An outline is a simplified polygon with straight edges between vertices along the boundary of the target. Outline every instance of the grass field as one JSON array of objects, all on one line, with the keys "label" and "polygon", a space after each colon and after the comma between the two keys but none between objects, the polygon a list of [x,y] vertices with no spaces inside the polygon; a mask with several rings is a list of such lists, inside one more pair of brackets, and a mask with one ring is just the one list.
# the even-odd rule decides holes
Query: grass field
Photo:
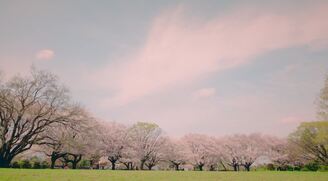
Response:
[{"label": "grass field", "polygon": [[286,172],[264,171],[242,172],[211,172],[183,171],[179,172],[171,171],[121,171],[99,170],[51,170],[47,169],[43,170],[27,169],[0,169],[0,180],[13,180],[32,181],[49,180],[72,181],[76,180],[79,181],[90,180],[94,181],[111,180],[125,181],[129,180],[144,181],[153,181],[157,180],[164,181],[193,181],[191,180],[200,181],[205,180],[203,181],[234,180],[260,180],[264,180],[299,181],[311,180],[316,181],[328,181],[328,172]]}]

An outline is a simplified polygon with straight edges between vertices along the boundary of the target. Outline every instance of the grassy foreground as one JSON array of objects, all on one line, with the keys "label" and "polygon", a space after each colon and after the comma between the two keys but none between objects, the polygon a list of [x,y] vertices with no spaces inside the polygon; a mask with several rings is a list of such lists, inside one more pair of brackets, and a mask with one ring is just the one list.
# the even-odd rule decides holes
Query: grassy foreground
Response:
[{"label": "grassy foreground", "polygon": [[0,169],[0,180],[22,180],[26,181],[51,180],[63,180],[72,181],[76,180],[80,181],[87,180],[97,181],[106,180],[112,180],[125,181],[129,180],[144,181],[166,180],[173,181],[184,181],[188,180],[189,181],[193,180],[198,181],[207,180],[205,181],[232,180],[266,180],[303,181],[307,180],[326,181],[328,180],[328,172],[286,172],[264,171],[242,172],[208,172],[186,171],[177,172],[173,171],[121,171],[99,170],[51,170],[47,169],[43,170],[27,169]]}]

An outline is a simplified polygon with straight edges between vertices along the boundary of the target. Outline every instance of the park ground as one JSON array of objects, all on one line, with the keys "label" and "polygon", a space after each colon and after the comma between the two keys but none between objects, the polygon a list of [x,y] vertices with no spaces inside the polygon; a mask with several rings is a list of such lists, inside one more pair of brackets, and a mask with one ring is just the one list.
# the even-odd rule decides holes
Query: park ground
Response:
[{"label": "park ground", "polygon": [[239,172],[210,172],[188,171],[182,171],[178,172],[172,171],[121,171],[99,170],[54,170],[46,169],[42,170],[28,169],[0,169],[0,180],[11,181],[37,181],[50,180],[73,181],[75,180],[82,181],[86,180],[99,181],[111,180],[116,181],[126,181],[130,180],[141,181],[191,181],[222,181],[228,181],[241,180],[245,181],[249,180],[256,181],[256,180],[263,181],[273,181],[277,180],[290,181],[328,181],[328,172],[289,172],[267,171]]}]

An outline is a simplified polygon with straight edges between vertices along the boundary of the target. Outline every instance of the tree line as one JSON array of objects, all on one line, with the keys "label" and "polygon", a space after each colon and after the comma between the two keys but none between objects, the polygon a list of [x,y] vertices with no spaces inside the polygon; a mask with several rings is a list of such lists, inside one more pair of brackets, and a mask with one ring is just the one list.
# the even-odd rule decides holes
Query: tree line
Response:
[{"label": "tree line", "polygon": [[16,76],[6,81],[0,78],[0,167],[14,167],[13,160],[18,156],[30,150],[41,152],[49,158],[50,168],[54,168],[58,165],[67,166],[76,169],[81,160],[88,161],[91,168],[97,168],[101,167],[100,159],[105,158],[110,162],[110,168],[114,170],[120,165],[120,169],[133,170],[151,170],[155,167],[180,170],[186,165],[190,165],[196,170],[232,170],[236,171],[243,170],[250,171],[255,162],[263,160],[268,160],[267,164],[279,170],[284,170],[289,167],[300,168],[308,164],[315,164],[328,167],[328,116],[328,77],[317,101],[319,121],[301,123],[295,132],[291,133],[287,138],[280,138],[268,135],[258,134],[238,134],[221,137],[213,137],[201,134],[188,134],[178,139],[167,136],[157,124],[148,122],[138,122],[130,126],[114,122],[99,121],[95,118],[79,104],[71,99],[68,89],[59,83],[58,77],[51,73],[44,71],[32,69],[30,76]]}]

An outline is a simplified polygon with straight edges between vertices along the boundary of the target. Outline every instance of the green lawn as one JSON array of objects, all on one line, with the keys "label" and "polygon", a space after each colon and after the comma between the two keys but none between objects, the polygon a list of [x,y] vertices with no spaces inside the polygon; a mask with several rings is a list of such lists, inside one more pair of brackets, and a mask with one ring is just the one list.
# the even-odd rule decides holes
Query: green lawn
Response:
[{"label": "green lawn", "polygon": [[167,180],[171,181],[180,180],[186,181],[189,180],[202,181],[200,180],[210,181],[225,180],[229,181],[234,180],[270,180],[289,181],[293,180],[298,181],[308,180],[319,181],[328,181],[328,172],[287,172],[265,171],[241,172],[210,172],[188,171],[182,171],[178,172],[172,171],[121,171],[99,170],[51,170],[47,169],[43,170],[27,169],[0,169],[0,180],[15,180],[33,181],[42,180],[65,180],[69,181],[78,180],[78,181],[89,180],[95,181],[102,180],[117,180],[121,181],[130,180],[147,181],[162,180]]}]

